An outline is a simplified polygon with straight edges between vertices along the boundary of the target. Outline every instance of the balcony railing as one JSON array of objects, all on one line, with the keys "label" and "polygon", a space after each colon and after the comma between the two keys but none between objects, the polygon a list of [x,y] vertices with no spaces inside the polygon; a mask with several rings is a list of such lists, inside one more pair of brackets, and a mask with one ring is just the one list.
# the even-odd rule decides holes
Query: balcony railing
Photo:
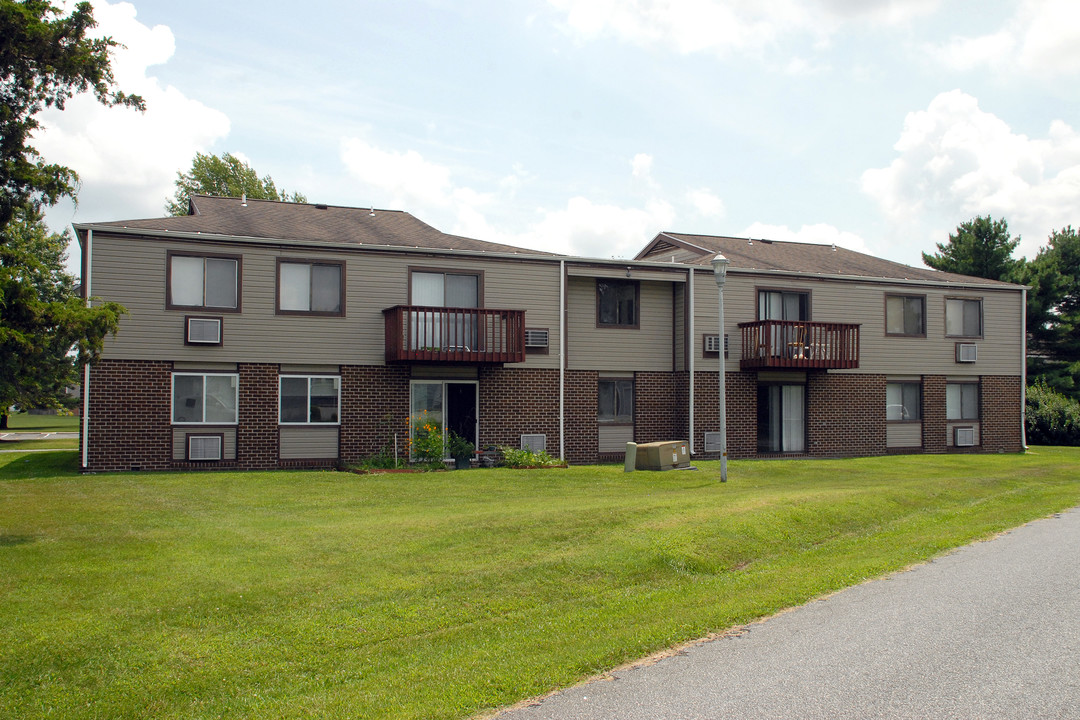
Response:
[{"label": "balcony railing", "polygon": [[826,323],[802,321],[766,320],[749,323],[740,323],[742,355],[740,365],[742,369],[778,368],[797,369],[849,369],[859,367],[859,324]]},{"label": "balcony railing", "polygon": [[524,311],[474,308],[454,308],[399,305],[383,310],[385,323],[385,357],[387,362],[410,362],[492,364],[523,362],[525,358],[524,339]]}]

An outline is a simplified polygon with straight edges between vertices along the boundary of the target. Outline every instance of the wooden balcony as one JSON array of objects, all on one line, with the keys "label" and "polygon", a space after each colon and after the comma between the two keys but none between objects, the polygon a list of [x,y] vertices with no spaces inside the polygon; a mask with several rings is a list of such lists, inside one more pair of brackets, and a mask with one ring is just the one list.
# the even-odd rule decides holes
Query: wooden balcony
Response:
[{"label": "wooden balcony", "polygon": [[383,310],[385,325],[385,360],[390,363],[497,364],[523,362],[525,358],[524,335],[524,311],[474,308],[454,308],[399,305]]},{"label": "wooden balcony", "polygon": [[742,354],[740,364],[741,369],[850,369],[859,367],[859,324],[826,323],[802,321],[766,320],[740,324]]}]

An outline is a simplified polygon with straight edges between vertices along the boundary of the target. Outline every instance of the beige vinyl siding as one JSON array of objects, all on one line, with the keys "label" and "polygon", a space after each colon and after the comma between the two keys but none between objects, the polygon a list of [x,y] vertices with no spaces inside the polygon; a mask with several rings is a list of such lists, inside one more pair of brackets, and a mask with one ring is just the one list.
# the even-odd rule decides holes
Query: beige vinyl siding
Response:
[{"label": "beige vinyl siding", "polygon": [[967,421],[950,421],[946,423],[947,431],[947,435],[946,442],[948,447],[953,447],[955,438],[954,428],[958,427],[973,427],[975,430],[974,436],[975,440],[975,446],[981,445],[981,427],[979,421],[969,420]]},{"label": "beige vinyl siding", "polygon": [[904,423],[887,423],[886,428],[886,447],[893,448],[922,447],[922,423],[912,422],[906,422]]},{"label": "beige vinyl siding", "polygon": [[685,284],[673,285],[674,325],[673,331],[674,351],[674,369],[678,372],[687,368],[685,349],[686,345],[686,332],[685,328],[686,314],[686,289]]},{"label": "beige vinyl siding", "polygon": [[[728,337],[729,351],[725,369],[729,372],[739,371],[742,350],[741,337],[738,323],[756,320],[756,301],[754,292],[755,280],[728,272],[724,290],[725,318],[725,333]],[[718,334],[718,294],[713,272],[709,269],[696,271],[694,283],[696,297],[694,304],[695,328],[692,351],[695,357],[696,370],[716,372],[719,368],[717,355],[703,356],[703,334]]]},{"label": "beige vinyl siding", "polygon": [[[855,282],[816,278],[794,278],[736,272],[729,272],[725,286],[725,329],[729,337],[730,349],[727,371],[738,371],[742,350],[738,323],[755,321],[757,308],[756,289],[761,288],[810,291],[810,321],[860,324],[860,367],[856,370],[830,372],[868,373],[894,375],[913,374],[941,375],[964,372],[986,375],[1021,375],[1022,295],[1019,289],[992,290],[984,288],[969,290],[888,283]],[[885,294],[926,295],[926,338],[885,336]],[[711,271],[699,271],[695,279],[695,349],[699,370],[717,370],[716,358],[701,356],[701,334],[717,332],[717,289]],[[948,297],[983,297],[984,338],[972,340],[945,337],[944,298]],[[975,342],[978,346],[978,361],[972,365],[955,363],[955,342]]]},{"label": "beige vinyl siding", "polygon": [[671,371],[675,330],[672,326],[673,296],[670,282],[640,281],[639,327],[635,329],[623,328],[597,327],[596,280],[591,277],[570,277],[568,284],[568,367],[575,370],[579,369],[625,371]]},{"label": "beige vinyl siding", "polygon": [[338,442],[340,429],[336,426],[318,427],[308,427],[280,426],[279,431],[280,450],[279,454],[281,459],[336,459],[339,455]]},{"label": "beige vinyl siding", "polygon": [[634,438],[634,427],[631,425],[599,425],[598,443],[599,453],[624,453],[628,442],[632,442]]},{"label": "beige vinyl siding", "polygon": [[[93,247],[92,295],[124,304],[129,313],[122,318],[118,336],[106,340],[105,357],[119,359],[150,359],[201,362],[266,362],[268,348],[272,348],[272,361],[289,364],[382,364],[384,360],[385,325],[382,309],[408,303],[408,268],[484,271],[483,303],[486,308],[524,310],[526,326],[549,328],[552,347],[559,347],[559,263],[433,256],[422,253],[379,253],[362,249],[335,251],[247,244],[217,244],[110,236],[95,233]],[[179,251],[242,255],[241,313],[210,310],[165,310],[166,251]],[[345,262],[346,316],[275,315],[277,258],[282,257]],[[223,345],[218,347],[184,345],[184,315],[222,316]],[[529,355],[527,361],[514,367],[558,367],[558,353]]]},{"label": "beige vinyl siding", "polygon": [[223,443],[222,454],[224,460],[236,460],[236,426],[201,426],[197,429],[188,427],[173,427],[172,459],[182,461],[186,459],[187,453],[187,435],[223,435]]}]

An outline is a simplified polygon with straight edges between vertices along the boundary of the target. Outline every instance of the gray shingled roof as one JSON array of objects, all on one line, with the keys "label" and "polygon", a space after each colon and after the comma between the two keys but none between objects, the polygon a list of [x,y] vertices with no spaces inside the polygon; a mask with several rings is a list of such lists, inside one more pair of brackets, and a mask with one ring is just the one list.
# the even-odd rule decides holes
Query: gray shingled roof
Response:
[{"label": "gray shingled roof", "polygon": [[663,232],[635,259],[661,260],[675,250],[672,246],[681,251],[692,251],[699,257],[683,261],[691,264],[708,265],[718,251],[730,261],[730,267],[746,270],[781,271],[814,274],[856,276],[860,277],[1010,286],[1009,283],[910,266],[832,245],[768,240]]},{"label": "gray shingled roof", "polygon": [[377,245],[537,255],[552,255],[545,252],[446,234],[419,220],[407,212],[373,209],[248,199],[245,204],[238,198],[197,195],[191,198],[192,215],[92,223],[93,227],[119,227],[152,231],[187,232],[253,238],[362,245]]}]

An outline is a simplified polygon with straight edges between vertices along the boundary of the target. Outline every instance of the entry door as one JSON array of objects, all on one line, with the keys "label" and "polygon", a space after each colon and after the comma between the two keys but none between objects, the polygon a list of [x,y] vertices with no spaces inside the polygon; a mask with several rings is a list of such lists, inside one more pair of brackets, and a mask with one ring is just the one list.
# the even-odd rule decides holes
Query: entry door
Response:
[{"label": "entry door", "polygon": [[[413,381],[411,387],[411,411],[413,419],[425,411],[429,420],[437,424],[446,440],[448,430],[452,430],[459,435],[475,445],[477,444],[478,422],[478,382],[424,381]],[[410,436],[414,422],[410,421]]]}]

